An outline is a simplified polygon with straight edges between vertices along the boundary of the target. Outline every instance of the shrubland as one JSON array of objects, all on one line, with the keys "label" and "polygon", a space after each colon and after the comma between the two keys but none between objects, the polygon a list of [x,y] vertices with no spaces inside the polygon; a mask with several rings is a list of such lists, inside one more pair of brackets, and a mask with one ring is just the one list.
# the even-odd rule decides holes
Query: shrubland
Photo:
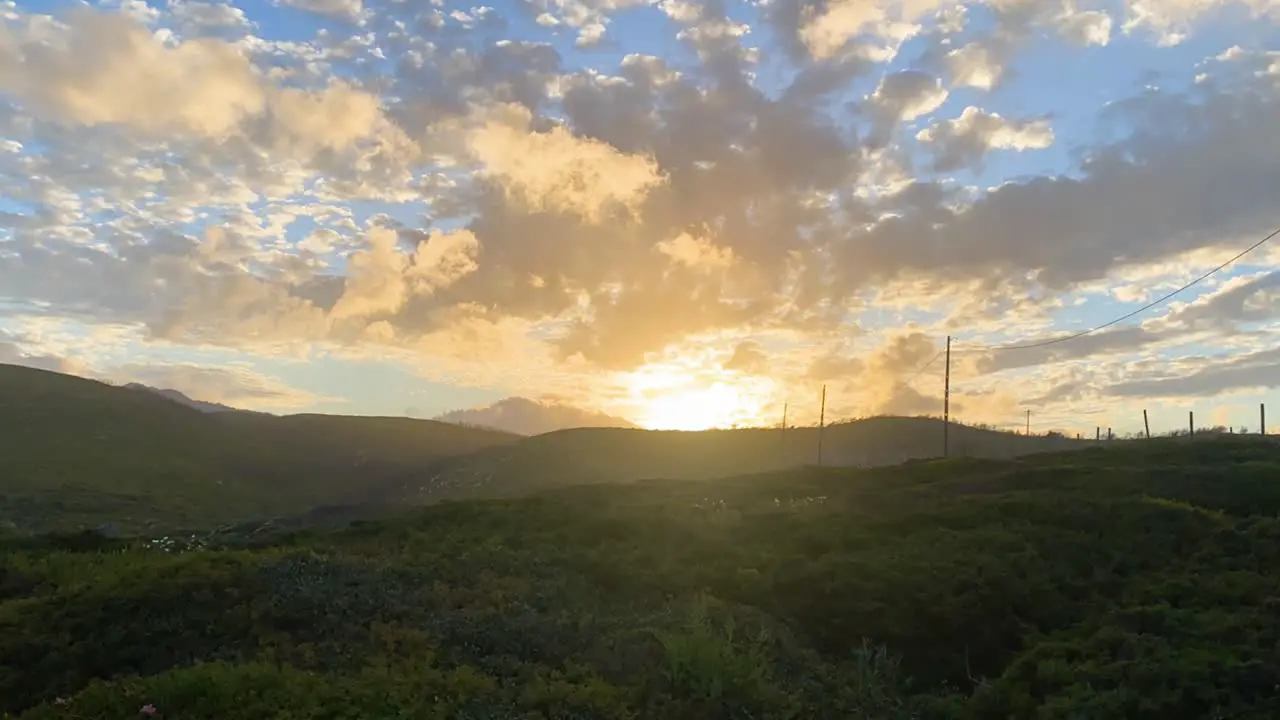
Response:
[{"label": "shrubland", "polygon": [[806,468],[712,480],[667,480],[566,487],[517,498],[444,502],[378,521],[261,531],[246,527],[198,538],[107,538],[90,532],[6,538],[0,557],[0,711],[21,718],[136,718],[144,707],[165,718],[818,718],[1271,719],[1280,714],[1280,448],[1265,440],[1224,437],[1197,441],[1157,440],[1016,459],[921,461],[877,469]]}]

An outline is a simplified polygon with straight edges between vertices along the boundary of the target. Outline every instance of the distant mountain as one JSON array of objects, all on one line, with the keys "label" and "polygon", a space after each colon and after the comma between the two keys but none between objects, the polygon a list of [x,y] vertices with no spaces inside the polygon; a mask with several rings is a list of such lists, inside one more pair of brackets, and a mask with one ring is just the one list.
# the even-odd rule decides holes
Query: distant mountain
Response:
[{"label": "distant mountain", "polygon": [[195,400],[176,390],[156,388],[138,383],[130,383],[123,386],[127,389],[150,392],[161,396],[175,402],[203,412],[213,413],[222,412],[249,412],[222,404]]},{"label": "distant mountain", "polygon": [[579,428],[624,428],[633,429],[638,427],[627,420],[596,411],[591,411],[560,403],[545,403],[518,397],[511,397],[488,406],[454,411],[438,416],[436,420],[449,423],[490,428],[527,436],[533,436],[564,429]]}]

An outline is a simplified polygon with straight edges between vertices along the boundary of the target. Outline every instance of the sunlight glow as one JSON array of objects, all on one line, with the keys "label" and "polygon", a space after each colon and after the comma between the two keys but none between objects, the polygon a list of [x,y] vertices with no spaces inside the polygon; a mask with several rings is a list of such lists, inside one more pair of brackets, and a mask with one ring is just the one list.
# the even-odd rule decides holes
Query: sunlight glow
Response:
[{"label": "sunlight glow", "polygon": [[637,407],[636,422],[647,429],[696,431],[717,428],[765,425],[765,413],[772,394],[771,383],[756,378],[736,377],[727,374],[719,378],[707,378],[683,368],[651,365],[633,373],[628,380],[632,404]]}]

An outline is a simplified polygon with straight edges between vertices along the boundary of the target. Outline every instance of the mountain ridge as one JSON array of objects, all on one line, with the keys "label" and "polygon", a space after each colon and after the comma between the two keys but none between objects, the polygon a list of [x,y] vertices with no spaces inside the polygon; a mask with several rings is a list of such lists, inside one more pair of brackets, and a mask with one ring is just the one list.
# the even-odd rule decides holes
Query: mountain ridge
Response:
[{"label": "mountain ridge", "polygon": [[153,393],[185,406],[207,413],[234,412],[256,412],[219,403],[197,400],[177,390],[169,388],[159,388],[136,382],[131,382],[124,385],[124,388],[136,391]]},{"label": "mountain ridge", "polygon": [[562,403],[537,401],[521,397],[509,397],[489,405],[452,411],[436,416],[434,420],[454,424],[486,428],[528,436],[535,436],[566,429],[585,428],[615,428],[638,429],[637,425],[623,418]]}]

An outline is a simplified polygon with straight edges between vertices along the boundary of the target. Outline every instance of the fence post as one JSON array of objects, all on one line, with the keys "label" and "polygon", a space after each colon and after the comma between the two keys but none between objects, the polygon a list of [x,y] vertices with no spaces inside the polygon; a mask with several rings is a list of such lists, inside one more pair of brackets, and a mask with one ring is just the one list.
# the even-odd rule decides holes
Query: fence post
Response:
[{"label": "fence post", "polygon": [[1266,436],[1266,422],[1265,403],[1260,403],[1260,434]]},{"label": "fence post", "polygon": [[1144,424],[1145,436],[1148,440],[1151,437],[1148,419],[1148,414],[1146,409],[1143,409],[1143,416]]},{"label": "fence post", "polygon": [[1194,411],[1189,411],[1189,437],[1194,437],[1195,430],[1194,419]]}]

